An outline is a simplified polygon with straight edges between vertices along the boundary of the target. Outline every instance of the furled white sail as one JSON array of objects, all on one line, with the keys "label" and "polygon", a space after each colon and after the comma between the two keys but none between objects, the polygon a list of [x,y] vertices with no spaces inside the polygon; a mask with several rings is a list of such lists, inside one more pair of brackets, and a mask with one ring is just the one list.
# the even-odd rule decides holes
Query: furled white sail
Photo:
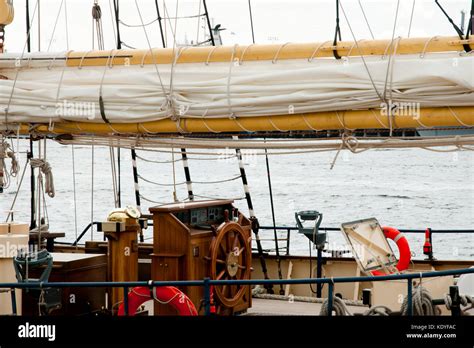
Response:
[{"label": "furled white sail", "polygon": [[0,56],[0,73],[4,78],[0,79],[0,109],[6,111],[0,122],[57,122],[63,120],[89,122],[103,122],[99,100],[102,99],[102,113],[108,121],[116,123],[146,122],[165,118],[222,117],[249,117],[263,115],[286,115],[323,111],[380,108],[383,100],[390,100],[394,103],[419,103],[418,107],[459,106],[470,106],[474,104],[474,57],[468,54],[462,55],[456,52],[427,54],[423,58],[418,55],[395,55],[390,58],[379,56],[349,57],[339,60],[331,58],[310,60],[304,59],[292,59],[273,61],[218,62],[204,63],[95,66],[71,67],[66,64],[66,53],[25,55],[22,60],[17,59],[19,55],[5,54]]}]

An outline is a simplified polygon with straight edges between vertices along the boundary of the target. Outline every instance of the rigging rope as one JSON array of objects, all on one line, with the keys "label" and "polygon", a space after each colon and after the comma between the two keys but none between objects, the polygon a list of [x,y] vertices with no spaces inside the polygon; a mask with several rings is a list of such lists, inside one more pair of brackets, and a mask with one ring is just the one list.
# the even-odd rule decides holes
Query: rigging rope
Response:
[{"label": "rigging rope", "polygon": [[166,203],[156,201],[149,199],[145,197],[141,194],[140,193],[140,198],[144,200],[154,204],[165,205]]},{"label": "rigging rope", "polygon": [[[12,177],[16,177],[20,170],[20,167],[14,151],[11,147],[6,141],[0,141],[0,193],[2,193],[3,189],[7,189],[10,185]],[[11,161],[11,166],[10,170],[6,170],[6,164],[5,159],[10,157]],[[3,135],[1,139],[3,140]]]},{"label": "rigging rope", "polygon": [[359,46],[353,30],[345,11],[341,1],[340,6],[352,36],[355,44],[358,50],[366,71],[371,82],[373,88],[379,99],[383,101],[383,99],[381,95],[376,86],[375,82],[369,69],[366,61]]},{"label": "rigging rope", "polygon": [[[26,170],[28,166],[27,166],[29,159],[27,156],[27,162],[24,167],[22,173],[18,186],[16,190],[15,195],[13,199],[12,203],[8,212],[8,214],[5,220],[7,223],[11,215],[11,220],[13,223],[13,217],[14,209],[16,202],[18,196],[22,185]],[[0,166],[1,168],[1,163]],[[0,185],[1,187],[1,182]]]},{"label": "rigging rope", "polygon": [[206,199],[215,200],[228,200],[228,199],[236,201],[241,200],[243,200],[247,198],[245,197],[238,197],[234,198],[222,197],[216,197],[200,195],[195,194],[195,197],[198,197]]},{"label": "rigging rope", "polygon": [[414,13],[415,8],[416,0],[413,0],[412,8],[411,12],[410,19],[409,27],[407,36],[409,39],[410,35],[412,26],[412,24]]},{"label": "rigging rope", "polygon": [[[209,155],[218,158],[223,155],[218,152],[209,152],[204,150],[215,149],[257,149],[280,150],[293,150],[291,151],[268,152],[268,155],[279,155],[323,151],[337,151],[341,148],[341,144],[346,148],[357,154],[361,149],[390,148],[423,148],[445,146],[456,146],[456,150],[472,150],[466,145],[474,145],[474,136],[405,137],[399,138],[382,138],[374,140],[366,139],[362,140],[348,136],[344,140],[331,138],[327,140],[300,139],[296,140],[276,140],[263,142],[256,140],[237,140],[182,138],[177,138],[132,139],[115,136],[102,137],[98,136],[91,137],[85,136],[74,136],[70,139],[60,138],[54,139],[62,144],[80,144],[89,145],[93,143],[103,146],[120,146],[126,148],[134,147],[143,151],[150,151],[166,153],[174,152],[171,148],[181,147],[192,148],[202,151],[186,152],[193,155]],[[266,155],[263,151],[252,153],[257,156]],[[156,149],[163,148],[163,150]]]},{"label": "rigging rope", "polygon": [[56,29],[61,12],[62,8],[64,4],[64,0],[61,0],[61,1],[57,15],[55,21],[53,28],[53,29],[50,40],[48,45],[47,52],[49,52],[54,38]]},{"label": "rigging rope", "polygon": [[113,192],[114,198],[114,202],[115,208],[119,208],[119,202],[117,186],[117,173],[115,157],[115,152],[113,148],[109,146],[109,154],[111,167],[112,183]]},{"label": "rigging rope", "polygon": [[253,18],[252,11],[251,0],[248,0],[249,15],[251,28],[252,38],[252,43],[255,44],[255,36],[254,31]]},{"label": "rigging rope", "polygon": [[[15,77],[11,91],[7,106],[4,110],[5,127],[8,131],[8,123],[9,125],[8,119],[9,109],[13,98],[14,90],[15,89],[21,67],[21,63],[24,57],[27,47],[30,52],[30,38],[31,30],[38,7],[39,1],[37,1],[34,8],[31,21],[27,23],[28,28],[27,33],[27,37],[25,41],[22,53],[19,59],[20,65],[17,66],[16,69]],[[28,19],[29,17],[29,10],[27,10]]]},{"label": "rigging rope", "polygon": [[359,5],[361,10],[366,23],[369,31],[372,38],[373,39],[375,39],[372,31],[368,20],[362,4],[361,1],[362,0],[358,0]]},{"label": "rigging rope", "polygon": [[[461,40],[464,40],[464,35],[460,28],[457,26],[448,14],[440,4],[438,1],[439,0],[435,0],[435,2],[438,6],[442,12],[451,24]],[[469,52],[472,50],[469,44],[468,43],[464,43],[463,46],[465,50],[465,52]],[[472,17],[471,20],[472,22]]]},{"label": "rigging rope", "polygon": [[169,183],[161,183],[151,180],[144,178],[142,175],[138,174],[138,178],[148,183],[159,186],[170,187],[178,186],[186,184],[186,182],[181,182],[175,183],[177,182]]},{"label": "rigging rope", "polygon": [[[78,239],[78,228],[77,207],[77,200],[76,181],[75,160],[75,150],[74,145],[73,143],[71,147],[72,157],[72,169],[73,189],[73,193],[74,213],[74,219],[75,239],[77,242]],[[78,246],[76,242],[76,250],[77,250]]]},{"label": "rigging rope", "polygon": [[40,173],[44,174],[45,178],[44,192],[50,197],[53,198],[55,195],[55,191],[53,174],[52,169],[49,163],[45,159],[39,158],[34,158],[30,159],[30,164],[33,169],[37,168],[41,169],[38,175],[39,180],[42,177]]},{"label": "rigging rope", "polygon": [[[277,266],[279,279],[283,278],[281,267],[281,260],[278,242],[278,238],[276,226],[275,212],[274,207],[273,195],[271,177],[270,171],[269,160],[267,150],[265,147],[265,159],[267,174],[267,179],[269,191],[270,204],[271,210],[273,227],[275,247],[275,251],[277,259]],[[280,292],[279,290],[280,295],[284,295],[283,284],[280,284]]]},{"label": "rigging rope", "polygon": [[[149,50],[152,60],[152,62],[155,68],[164,97],[167,99],[169,98],[168,94],[165,88],[159,71],[158,66],[155,55],[154,55],[153,51],[148,35],[147,31],[145,26],[143,26],[143,30],[145,35]],[[143,25],[143,20],[142,16],[137,0],[135,0],[135,3],[136,7],[140,20]]]},{"label": "rigging rope", "polygon": [[109,11],[112,24],[113,36],[114,34],[115,47],[118,47],[118,42],[116,30],[116,26],[114,22],[114,16],[112,8],[111,0],[108,1],[109,7]]},{"label": "rigging rope", "polygon": [[91,239],[93,242],[93,236],[94,216],[94,187],[95,167],[95,147],[94,138],[92,143],[91,150],[91,209],[90,213],[91,233]]},{"label": "rigging rope", "polygon": [[[152,163],[163,164],[167,164],[172,162],[172,160],[161,161],[151,160],[143,157],[137,154],[136,157],[146,162]],[[182,158],[178,158],[178,159],[173,160],[177,162],[179,161],[182,161]]]},{"label": "rigging rope", "polygon": [[94,3],[92,9],[92,16],[95,23],[95,29],[97,33],[98,48],[101,50],[104,50],[104,36],[102,22],[102,12],[101,8],[98,3],[98,0],[94,0]]},{"label": "rigging rope", "polygon": [[337,46],[338,36],[340,41],[342,40],[341,35],[339,21],[339,9],[340,5],[339,0],[336,0],[336,22],[335,33],[333,43],[334,48],[333,49],[333,54],[336,59],[341,59],[337,51]]}]

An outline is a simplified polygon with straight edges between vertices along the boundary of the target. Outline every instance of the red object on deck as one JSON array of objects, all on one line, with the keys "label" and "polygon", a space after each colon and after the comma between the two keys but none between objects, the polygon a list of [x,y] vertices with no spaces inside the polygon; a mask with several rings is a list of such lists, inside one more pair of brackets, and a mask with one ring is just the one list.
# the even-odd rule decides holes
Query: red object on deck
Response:
[{"label": "red object on deck", "polygon": [[217,313],[216,306],[214,300],[214,288],[212,285],[210,288],[210,312],[211,314],[215,314]]},{"label": "red object on deck", "polygon": [[[391,239],[396,243],[399,250],[400,254],[399,260],[396,266],[398,271],[402,271],[408,269],[411,259],[411,253],[409,245],[407,240],[401,232],[394,228],[385,226],[383,229],[384,234],[386,238]],[[386,275],[386,273],[379,271],[372,271],[371,273],[375,276]]]},{"label": "red object on deck", "polygon": [[425,232],[425,242],[423,246],[423,253],[428,256],[432,256],[432,252],[433,252],[432,248],[431,239],[431,235],[432,233],[430,228],[427,228]]},{"label": "red object on deck", "polygon": [[[159,287],[154,287],[152,291],[149,287],[136,287],[131,290],[128,295],[128,299],[129,315],[135,315],[139,306],[148,301],[154,299],[163,304],[168,304],[177,310],[179,316],[197,316],[198,314],[194,305],[187,295],[175,287],[169,286],[161,286]],[[118,314],[120,316],[125,316],[124,303],[122,302],[119,307]]]}]

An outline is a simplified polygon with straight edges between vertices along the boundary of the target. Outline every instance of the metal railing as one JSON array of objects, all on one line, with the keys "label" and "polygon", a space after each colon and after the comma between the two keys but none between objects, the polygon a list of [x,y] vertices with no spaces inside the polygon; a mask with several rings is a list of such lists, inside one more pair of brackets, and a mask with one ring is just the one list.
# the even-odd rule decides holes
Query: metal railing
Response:
[{"label": "metal railing", "polygon": [[291,285],[308,284],[328,284],[328,316],[332,315],[334,296],[334,287],[338,283],[375,282],[393,280],[407,280],[407,312],[409,316],[413,316],[413,299],[412,294],[413,288],[412,279],[418,279],[469,274],[474,274],[474,268],[451,270],[387,275],[379,276],[346,277],[328,278],[277,279],[222,280],[212,280],[208,277],[201,280],[169,281],[138,281],[116,282],[48,282],[0,283],[0,289],[11,289],[12,296],[11,297],[13,314],[17,316],[17,309],[16,298],[14,289],[29,289],[93,287],[93,288],[102,287],[122,288],[124,296],[124,309],[125,315],[129,314],[128,294],[130,287],[145,287],[174,286],[178,287],[189,286],[204,286],[204,305],[205,315],[211,315],[211,286],[226,285],[264,285],[268,284],[279,285],[293,284]]},{"label": "metal railing", "polygon": [[[290,236],[292,232],[298,232],[298,228],[295,226],[275,226],[277,227],[269,226],[260,226],[259,229],[261,231],[271,231],[275,230],[282,232],[286,232],[287,237],[279,240],[286,241],[286,245],[282,247],[279,247],[279,250],[284,250],[287,256],[289,255],[290,247]],[[474,229],[460,229],[456,230],[438,229],[430,229],[431,234],[443,234],[447,233],[451,234],[455,234],[474,233]],[[405,233],[424,234],[426,231],[426,229],[423,230],[419,229],[398,229],[400,232]],[[341,232],[341,229],[337,227],[319,227],[319,231],[330,232]],[[266,249],[266,251],[275,251],[272,249]]]},{"label": "metal railing", "polygon": [[[292,232],[298,232],[298,228],[295,226],[259,226],[259,230],[268,231],[273,230],[286,232],[286,238],[283,238],[276,241],[277,246],[279,241],[285,241],[286,245],[282,247],[278,247],[279,251],[284,250],[286,256],[290,255],[290,236]],[[95,225],[100,225],[102,222],[95,221],[88,224],[79,235],[76,240],[72,243],[55,241],[56,244],[70,245],[75,246],[79,243],[89,230]],[[455,234],[474,233],[474,229],[460,229],[456,230],[438,229],[430,229],[431,234],[443,234],[447,233],[451,234]],[[426,229],[423,230],[419,229],[397,229],[403,233],[416,233],[421,234],[426,232]],[[319,227],[319,231],[330,232],[339,232],[342,230],[337,227]],[[264,251],[268,252],[275,251],[274,249],[267,249]],[[148,222],[148,226],[153,226],[153,222]],[[275,242],[273,238],[270,240]],[[265,238],[260,240],[265,241]]]}]

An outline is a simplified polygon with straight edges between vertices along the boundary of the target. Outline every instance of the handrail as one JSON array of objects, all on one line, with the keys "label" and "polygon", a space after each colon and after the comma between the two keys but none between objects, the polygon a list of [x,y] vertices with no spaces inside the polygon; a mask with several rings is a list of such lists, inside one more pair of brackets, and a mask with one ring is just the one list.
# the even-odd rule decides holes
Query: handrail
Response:
[{"label": "handrail", "polygon": [[[260,229],[265,230],[274,230],[272,229],[291,231],[296,231],[299,229],[295,226],[259,226]],[[474,229],[447,230],[442,229],[438,230],[431,229],[431,233],[474,233]],[[76,246],[82,238],[93,225],[97,225],[102,222],[95,221],[88,224],[74,242],[69,245]],[[414,229],[397,229],[403,233],[425,233],[426,230]],[[340,228],[336,227],[320,227],[319,230],[328,231],[340,231]],[[152,226],[152,223],[148,223],[148,226]],[[289,249],[289,243],[287,243],[287,249]]]},{"label": "handrail", "polygon": [[[293,232],[298,231],[298,227],[294,226],[259,226],[259,229],[265,231],[269,230],[286,231],[287,235],[286,242],[286,246],[280,248],[282,249],[286,249],[286,255],[289,255],[290,245],[290,233]],[[474,229],[464,229],[452,230],[440,229],[436,230],[429,228],[430,235],[436,233],[451,234],[455,234],[474,233]],[[427,229],[422,230],[420,229],[397,229],[403,233],[426,233]],[[342,230],[337,227],[319,227],[319,230],[327,232],[339,232]],[[434,258],[432,253],[427,257],[431,260]]]},{"label": "handrail", "polygon": [[100,222],[94,221],[88,224],[81,233],[71,245],[74,246],[76,246],[85,234],[86,234],[88,230],[92,228],[93,225],[97,225],[101,223]]},{"label": "handrail", "polygon": [[[438,229],[440,230],[431,229],[431,233],[474,233],[474,229],[464,229],[452,230]],[[275,226],[277,227],[269,226],[259,226],[259,229],[268,230],[272,230],[275,228],[278,230],[285,230],[296,231],[299,229],[295,226]],[[403,233],[425,233],[426,229],[420,230],[422,229],[397,229]],[[341,229],[337,227],[319,227],[319,230],[328,231],[341,231]]]},{"label": "handrail", "polygon": [[[469,274],[474,273],[474,267],[471,268],[423,272],[396,274],[392,274],[380,276],[339,277],[331,278],[310,278],[288,279],[253,279],[231,280],[209,280],[209,285],[250,285],[273,284],[283,285],[290,284],[294,285],[303,284],[319,284],[361,282],[366,282],[392,280],[405,280],[423,278],[428,278]],[[103,282],[40,282],[8,283],[0,283],[0,288],[35,288],[58,287],[62,288],[69,287],[110,287],[161,286],[203,286],[206,281],[202,280],[155,281],[135,281],[113,282],[101,281]]]},{"label": "handrail", "polygon": [[[15,283],[0,283],[0,288],[21,289],[33,288],[38,289],[50,288],[85,287],[103,287],[124,288],[125,299],[128,295],[128,288],[140,286],[148,287],[167,286],[204,286],[205,290],[205,312],[209,314],[210,298],[210,287],[213,285],[236,285],[295,284],[328,284],[328,294],[334,294],[334,287],[336,283],[365,282],[372,282],[394,280],[407,280],[407,306],[409,315],[412,315],[412,284],[411,280],[418,279],[467,274],[474,274],[474,267],[472,268],[438,271],[398,274],[394,274],[379,276],[344,277],[328,278],[312,278],[290,279],[261,279],[227,280],[212,280],[208,278],[201,280],[167,281],[136,281],[114,282],[37,282]],[[329,295],[328,300],[328,311],[330,316],[332,311],[333,298]],[[16,308],[16,297],[12,295],[12,308]],[[128,315],[128,306],[125,306],[125,314]]]}]

